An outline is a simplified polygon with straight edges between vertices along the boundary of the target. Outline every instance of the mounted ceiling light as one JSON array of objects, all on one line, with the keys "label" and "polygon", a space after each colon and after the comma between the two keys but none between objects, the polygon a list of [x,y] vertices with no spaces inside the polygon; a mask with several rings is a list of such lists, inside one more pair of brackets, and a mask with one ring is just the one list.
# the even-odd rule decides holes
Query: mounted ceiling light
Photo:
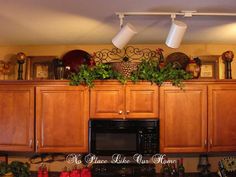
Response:
[{"label": "mounted ceiling light", "polygon": [[178,48],[180,45],[185,33],[186,29],[187,29],[187,25],[183,22],[174,20],[173,22],[172,20],[172,24],[168,35],[166,41],[166,45],[171,48]]},{"label": "mounted ceiling light", "polygon": [[120,21],[120,25],[121,29],[119,32],[112,40],[113,45],[120,49],[121,49],[131,40],[133,36],[137,33],[134,27],[134,26],[129,23],[127,23],[124,27],[123,24],[124,15],[123,14],[119,14]]},{"label": "mounted ceiling light", "polygon": [[136,31],[132,25],[128,24],[126,24],[123,28],[123,22],[124,16],[168,16],[170,15],[172,19],[172,25],[166,40],[166,45],[172,48],[178,48],[181,42],[185,32],[187,28],[186,24],[180,21],[175,21],[174,19],[177,15],[180,16],[188,17],[197,16],[236,16],[236,13],[205,13],[194,11],[183,11],[179,12],[117,12],[116,15],[118,15],[120,19],[120,25],[122,28],[120,32],[112,39],[112,43],[118,48],[122,49],[131,39],[137,32]]},{"label": "mounted ceiling light", "polygon": [[131,24],[127,23],[124,27],[122,27],[118,34],[112,39],[112,41],[113,45],[120,49],[121,49],[131,40],[133,36],[137,33],[135,29]]}]

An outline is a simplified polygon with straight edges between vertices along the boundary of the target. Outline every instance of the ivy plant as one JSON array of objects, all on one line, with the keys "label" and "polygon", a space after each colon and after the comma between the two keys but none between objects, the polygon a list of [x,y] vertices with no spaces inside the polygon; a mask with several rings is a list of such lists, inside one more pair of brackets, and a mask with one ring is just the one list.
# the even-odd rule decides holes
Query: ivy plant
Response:
[{"label": "ivy plant", "polygon": [[15,177],[29,177],[30,175],[30,167],[29,163],[25,163],[18,161],[13,161],[9,164],[8,164],[4,162],[0,162],[0,176],[3,176],[7,174],[12,175]]},{"label": "ivy plant", "polygon": [[113,70],[109,64],[105,64],[101,63],[99,64],[94,65],[96,66],[81,65],[78,69],[79,71],[75,73],[72,73],[70,77],[70,85],[88,85],[89,87],[93,87],[94,85],[94,80],[116,79],[120,81],[120,82],[124,84],[126,81],[125,77],[123,76],[119,73]]},{"label": "ivy plant", "polygon": [[182,81],[184,80],[191,79],[192,77],[192,75],[181,69],[177,69],[172,66],[172,64],[168,64],[160,68],[159,66],[159,62],[155,60],[150,60],[143,60],[142,61],[139,65],[137,70],[132,73],[130,79],[131,81],[136,82],[140,80],[145,80],[149,81],[158,85],[162,85],[164,83],[162,82],[168,81],[172,83],[173,85],[181,87],[182,85]]},{"label": "ivy plant", "polygon": [[18,161],[12,161],[10,165],[11,172],[13,173],[14,177],[29,177],[30,175],[30,165],[29,163],[25,163]]},{"label": "ivy plant", "polygon": [[183,70],[179,69],[175,69],[171,64],[169,64],[160,68],[159,66],[159,62],[155,60],[142,60],[142,62],[138,65],[138,69],[136,71],[132,72],[130,77],[128,78],[127,78],[121,74],[116,71],[112,70],[111,66],[108,64],[101,63],[94,66],[82,65],[78,68],[78,72],[74,73],[71,74],[70,79],[70,85],[88,85],[89,87],[93,87],[94,85],[94,80],[116,79],[118,80],[123,84],[127,82],[127,80],[130,80],[134,82],[134,83],[140,80],[144,80],[149,81],[158,85],[162,85],[161,84],[166,81],[170,81],[173,85],[180,86],[182,86],[182,81],[184,80],[191,79],[192,75]]},{"label": "ivy plant", "polygon": [[1,162],[0,160],[0,176],[4,176],[6,174],[10,172],[10,168],[6,162]]}]

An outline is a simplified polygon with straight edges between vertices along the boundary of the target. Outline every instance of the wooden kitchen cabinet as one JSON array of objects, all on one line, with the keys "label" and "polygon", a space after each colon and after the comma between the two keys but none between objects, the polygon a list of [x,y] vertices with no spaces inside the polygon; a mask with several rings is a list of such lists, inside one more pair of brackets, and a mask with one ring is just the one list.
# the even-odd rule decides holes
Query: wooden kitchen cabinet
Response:
[{"label": "wooden kitchen cabinet", "polygon": [[159,103],[158,96],[158,86],[154,84],[153,86],[149,83],[145,85],[127,85],[125,91],[126,100],[125,105],[126,117],[129,118],[158,118],[158,101]]},{"label": "wooden kitchen cabinet", "polygon": [[88,152],[88,130],[89,108],[89,93],[88,88],[80,86],[37,86],[36,89],[36,144],[36,151],[39,152]]},{"label": "wooden kitchen cabinet", "polygon": [[207,149],[207,85],[201,85],[197,84],[191,85],[186,83],[182,91],[180,88],[168,85],[160,87],[160,148],[162,153],[169,153],[192,152],[205,152]]},{"label": "wooden kitchen cabinet", "polygon": [[96,84],[95,87],[90,90],[90,118],[103,118],[107,119],[112,118],[153,118],[158,118],[158,86],[149,84],[151,83],[133,84],[122,85],[119,83],[115,84]]},{"label": "wooden kitchen cabinet", "polygon": [[236,84],[216,84],[212,85],[209,85],[208,90],[208,118],[209,120],[208,125],[208,129],[209,151],[213,152],[236,151],[236,111],[235,107],[236,99]]},{"label": "wooden kitchen cabinet", "polygon": [[[186,82],[183,89],[166,84],[160,87],[160,94],[159,87],[146,82],[141,82],[136,84],[130,83],[123,85],[118,82],[112,82],[108,81],[96,83],[94,88],[91,89],[89,98],[89,88],[81,86],[68,86],[68,81],[0,81],[0,151],[6,151],[33,152],[35,149],[34,145],[37,145],[36,152],[78,152],[82,153],[88,151],[88,117],[101,119],[108,118],[156,118],[160,117],[160,147],[162,153],[178,153],[207,152],[231,152],[236,151],[236,109],[234,108],[236,101],[236,85],[235,81],[230,81],[220,81],[204,82],[196,81]],[[160,116],[158,113],[160,107]],[[160,96],[160,105],[159,102],[159,94]]]},{"label": "wooden kitchen cabinet", "polygon": [[124,104],[124,96],[125,92],[124,87],[123,85],[96,85],[95,87],[90,90],[90,118],[123,118],[123,110],[125,109]]},{"label": "wooden kitchen cabinet", "polygon": [[0,151],[21,151],[30,152],[34,150],[34,86],[16,85],[0,85]]}]

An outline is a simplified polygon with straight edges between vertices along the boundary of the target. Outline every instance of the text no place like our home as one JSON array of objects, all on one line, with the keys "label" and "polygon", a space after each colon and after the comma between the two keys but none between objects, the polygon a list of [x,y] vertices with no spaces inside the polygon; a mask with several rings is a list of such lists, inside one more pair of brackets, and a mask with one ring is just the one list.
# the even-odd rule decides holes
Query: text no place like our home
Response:
[{"label": "text no place like our home", "polygon": [[165,154],[156,154],[151,157],[149,158],[151,159],[144,159],[143,155],[138,153],[132,156],[130,160],[130,157],[129,160],[126,156],[117,153],[112,155],[109,160],[105,159],[103,159],[91,153],[86,155],[76,154],[71,154],[67,155],[66,160],[67,163],[72,164],[82,164],[83,161],[88,164],[104,164],[108,163],[117,164],[127,164],[131,163],[144,164],[148,164],[152,163],[157,164],[168,164],[175,163],[178,161],[176,160],[171,160],[167,159]]}]

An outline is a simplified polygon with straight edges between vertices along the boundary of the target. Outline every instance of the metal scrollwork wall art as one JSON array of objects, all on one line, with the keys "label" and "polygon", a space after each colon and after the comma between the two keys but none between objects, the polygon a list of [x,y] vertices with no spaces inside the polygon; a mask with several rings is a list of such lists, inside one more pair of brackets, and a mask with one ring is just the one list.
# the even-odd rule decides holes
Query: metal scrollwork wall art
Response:
[{"label": "metal scrollwork wall art", "polygon": [[125,61],[136,62],[141,62],[142,59],[148,60],[149,59],[154,59],[159,61],[160,59],[160,54],[158,51],[149,49],[147,48],[142,49],[136,48],[132,46],[129,46],[123,49],[122,50],[117,48],[107,49],[103,49],[99,51],[95,52],[93,58],[96,63],[109,63]]}]

